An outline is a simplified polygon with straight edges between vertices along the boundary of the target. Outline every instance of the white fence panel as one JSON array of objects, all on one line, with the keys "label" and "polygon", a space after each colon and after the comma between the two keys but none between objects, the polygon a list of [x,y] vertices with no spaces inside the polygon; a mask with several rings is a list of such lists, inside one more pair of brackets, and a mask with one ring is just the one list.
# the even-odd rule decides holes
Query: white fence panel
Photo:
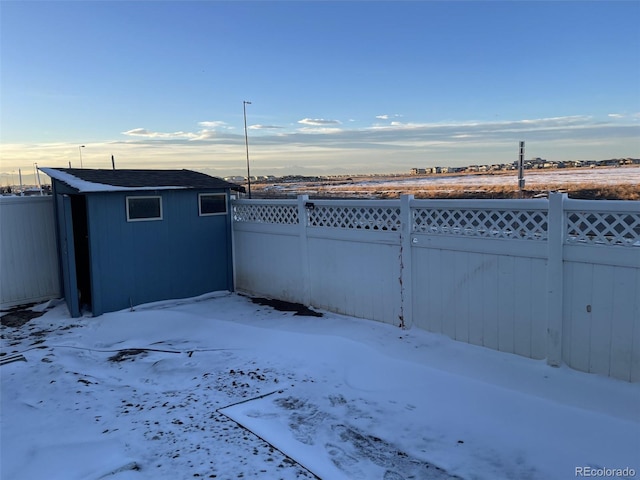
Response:
[{"label": "white fence panel", "polygon": [[[362,240],[357,238],[345,239],[333,239],[325,237],[316,237],[309,233],[309,262],[311,303],[317,307],[344,314],[398,325],[402,323],[399,299],[400,295],[400,268],[398,259],[400,254],[399,246]],[[349,232],[355,234],[360,232]]]},{"label": "white fence panel", "polygon": [[397,201],[310,200],[304,195],[296,201],[238,201],[234,203],[237,285],[238,289],[406,327],[415,326],[465,342],[536,359],[546,358],[552,366],[563,362],[576,369],[640,382],[640,202],[577,201],[555,194],[548,200],[415,200],[409,196]]},{"label": "white fence panel", "polygon": [[417,201],[411,202],[413,223],[412,251],[413,324],[430,331],[445,334],[457,340],[538,359],[546,357],[546,300],[545,289],[547,222],[546,202],[530,201]]},{"label": "white fence panel", "polygon": [[399,207],[397,202],[381,201],[310,201],[304,196],[295,201],[242,200],[234,202],[234,237],[236,286],[239,290],[289,301],[298,302],[348,315],[399,325],[404,321],[400,300],[401,281],[399,228]]},{"label": "white fence panel", "polygon": [[40,196],[36,197],[0,197],[0,289],[1,295],[0,308],[5,309],[13,306],[43,301],[61,296],[59,281],[53,202],[52,196]]},{"label": "white fence panel", "polygon": [[400,300],[401,280],[400,257],[400,209],[397,201],[366,201],[352,200],[339,202],[324,200],[309,202],[305,198],[306,234],[308,241],[309,288],[311,305],[344,314],[399,325],[404,322]]},{"label": "white fence panel", "polygon": [[637,202],[592,202],[566,199],[564,203],[565,219],[563,283],[565,294],[563,309],[563,359],[570,367],[583,371],[607,375],[631,381],[640,381],[640,209]]},{"label": "white fence panel", "polygon": [[299,250],[299,240],[297,235],[270,232],[266,229],[240,227],[234,231],[234,247],[239,254],[235,253],[235,270],[236,284],[242,286],[242,290],[255,295],[262,295],[287,301],[300,303],[304,301],[302,288],[303,282],[301,266],[301,258]]},{"label": "white fence panel", "polygon": [[270,202],[262,201],[250,201],[239,200],[234,203],[234,229],[233,234],[235,266],[234,270],[236,286],[247,293],[265,296],[291,302],[305,303],[304,287],[305,283],[298,217],[297,201],[284,201],[274,205]]}]

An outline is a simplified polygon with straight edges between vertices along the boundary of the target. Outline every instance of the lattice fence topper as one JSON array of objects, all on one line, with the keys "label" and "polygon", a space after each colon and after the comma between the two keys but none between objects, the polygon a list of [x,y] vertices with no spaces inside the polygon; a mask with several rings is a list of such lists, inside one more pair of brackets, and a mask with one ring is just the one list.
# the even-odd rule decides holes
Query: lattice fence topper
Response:
[{"label": "lattice fence topper", "polygon": [[577,242],[591,244],[633,246],[640,247],[640,213],[582,212],[566,212],[566,226],[567,242]]},{"label": "lattice fence topper", "polygon": [[446,209],[416,208],[412,210],[413,222],[413,232],[440,235],[472,236],[477,237],[534,240],[547,240],[548,216],[546,211],[540,210],[474,209],[463,208],[459,209],[451,208]]},{"label": "lattice fence topper", "polygon": [[296,224],[299,222],[297,205],[280,205],[270,204],[272,205],[253,204],[245,205],[233,205],[233,215],[234,221],[241,222],[272,223],[270,224]]},{"label": "lattice fence topper", "polygon": [[309,218],[308,225],[314,227],[325,227],[351,229],[365,229],[383,231],[396,231],[400,229],[401,225],[401,215],[399,207],[357,206],[329,206],[316,204],[313,209],[308,210]]}]

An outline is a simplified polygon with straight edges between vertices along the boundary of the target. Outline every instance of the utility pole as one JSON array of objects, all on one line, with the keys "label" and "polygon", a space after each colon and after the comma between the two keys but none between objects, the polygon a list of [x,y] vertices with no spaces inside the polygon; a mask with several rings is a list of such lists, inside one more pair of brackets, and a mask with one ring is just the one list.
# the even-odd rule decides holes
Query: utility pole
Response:
[{"label": "utility pole", "polygon": [[519,145],[518,171],[518,182],[519,192],[520,198],[523,198],[523,191],[525,186],[524,171],[524,160],[525,142],[520,140]]},{"label": "utility pole", "polygon": [[243,101],[244,124],[245,140],[246,152],[247,172],[248,192],[248,196],[251,200],[251,187],[250,166],[249,160],[248,137],[247,130],[246,109],[246,105],[252,103],[249,101]]},{"label": "utility pole", "polygon": [[38,168],[37,163],[34,163],[34,166],[36,177],[38,188],[39,188],[40,196],[44,196],[42,186],[40,179],[39,172]]}]

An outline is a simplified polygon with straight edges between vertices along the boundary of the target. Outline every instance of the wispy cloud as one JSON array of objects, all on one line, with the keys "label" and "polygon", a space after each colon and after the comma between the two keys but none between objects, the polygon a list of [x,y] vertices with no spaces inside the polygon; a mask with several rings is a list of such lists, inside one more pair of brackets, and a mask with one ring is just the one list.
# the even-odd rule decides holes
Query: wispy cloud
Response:
[{"label": "wispy cloud", "polygon": [[[351,124],[343,125],[338,120],[310,119],[287,125],[257,124],[250,127],[253,134],[250,141],[251,156],[261,174],[288,171],[326,172],[342,170],[352,173],[408,171],[412,167],[432,164],[463,165],[512,161],[519,140],[527,141],[527,154],[555,160],[639,157],[640,114],[614,113],[614,117],[605,115],[599,118],[583,115],[498,121],[434,122],[406,122],[395,119],[355,128]],[[193,131],[162,132],[142,127],[127,130],[117,139],[99,144],[88,144],[82,153],[85,168],[110,168],[110,157],[114,154],[119,168],[175,168],[176,161],[184,168],[212,171],[219,175],[242,174],[245,143],[243,130],[219,121],[196,122]],[[62,143],[34,145],[3,145],[2,171],[7,172],[20,168],[28,172],[35,162],[43,166],[66,166],[71,162],[75,167],[79,159],[77,144]],[[296,165],[296,170],[287,170],[287,165]]]},{"label": "wispy cloud", "polygon": [[392,118],[398,118],[403,116],[399,114],[392,114],[394,115],[386,114],[382,114],[380,115],[376,115],[375,118],[381,120],[388,120]]},{"label": "wispy cloud", "polygon": [[231,130],[235,128],[233,126],[229,126],[226,122],[222,121],[200,121],[202,122],[198,122],[198,125],[206,129],[226,129]]},{"label": "wispy cloud", "polygon": [[609,119],[610,118],[619,119],[631,118],[629,119],[640,119],[640,112],[635,112],[637,113],[612,113],[608,114]]},{"label": "wispy cloud", "polygon": [[301,133],[316,134],[330,134],[342,132],[344,131],[340,128],[333,127],[303,127],[297,130],[297,131]]},{"label": "wispy cloud", "polygon": [[143,137],[155,139],[188,139],[196,137],[197,135],[193,133],[180,131],[176,132],[156,132],[143,128],[136,128],[121,133],[128,136]]},{"label": "wispy cloud", "polygon": [[317,119],[305,118],[297,122],[304,125],[315,126],[337,125],[341,124],[341,122],[337,120],[321,119]]},{"label": "wispy cloud", "polygon": [[587,116],[568,116],[537,119],[530,119],[496,122],[477,122],[473,121],[463,122],[423,123],[393,121],[385,125],[377,124],[368,128],[373,131],[385,131],[400,132],[404,131],[430,133],[439,133],[457,132],[461,134],[484,132],[502,133],[520,131],[532,131],[554,129],[585,128],[591,127],[596,124]]},{"label": "wispy cloud", "polygon": [[[375,124],[362,128],[344,128],[338,120],[316,119],[304,119],[298,122],[303,126],[294,129],[273,125],[256,124],[248,128],[260,134],[254,135],[251,142],[254,149],[262,147],[292,149],[303,146],[347,152],[395,150],[403,155],[413,151],[417,155],[421,148],[423,154],[432,148],[448,148],[453,152],[477,147],[479,155],[482,150],[499,146],[505,148],[520,140],[539,143],[560,141],[567,144],[575,144],[576,148],[600,138],[606,144],[615,145],[614,139],[626,139],[627,144],[633,145],[632,138],[640,133],[636,122],[621,125],[619,119],[595,120],[589,116],[572,116],[485,122],[479,121],[428,123],[392,121],[384,124]],[[137,143],[156,143],[169,144],[192,143],[215,144],[217,148],[227,147],[231,148],[244,143],[244,134],[233,133],[224,122],[200,122],[199,125],[208,127],[195,132],[174,132],[170,133],[156,132],[143,128],[136,128],[123,133]],[[633,148],[625,147],[626,155],[637,155]]]},{"label": "wispy cloud", "polygon": [[148,130],[144,128],[137,128],[122,132],[122,134],[132,136],[150,136],[151,132]]},{"label": "wispy cloud", "polygon": [[174,132],[164,132],[154,131],[144,128],[135,128],[121,133],[130,137],[134,137],[160,141],[168,141],[172,140],[179,141],[195,141],[218,140],[222,138],[229,138],[230,132],[236,128],[223,121],[201,121],[196,124],[202,128],[195,132],[186,132],[182,131]]},{"label": "wispy cloud", "polygon": [[254,124],[256,125],[251,125],[247,128],[253,130],[269,130],[280,129],[284,128],[282,126],[272,125],[268,125]]},{"label": "wispy cloud", "polygon": [[[299,121],[302,127],[292,130],[276,125],[257,124],[250,126],[251,130],[265,132],[254,137],[253,144],[286,145],[299,145],[308,144],[321,145],[331,148],[381,148],[386,144],[413,146],[440,144],[448,142],[455,148],[458,143],[471,141],[479,143],[500,140],[512,142],[514,138],[545,140],[567,139],[584,140],[594,136],[611,137],[624,137],[630,135],[630,131],[637,131],[637,124],[620,125],[615,117],[610,121],[597,121],[589,116],[566,116],[560,117],[493,122],[454,122],[428,123],[392,121],[384,124],[376,124],[363,128],[343,128],[338,120],[316,119],[307,118]],[[195,132],[157,132],[142,128],[128,130],[122,134],[144,141],[207,142],[239,144],[244,136],[232,132],[225,122],[201,122],[197,125],[208,127]]]}]

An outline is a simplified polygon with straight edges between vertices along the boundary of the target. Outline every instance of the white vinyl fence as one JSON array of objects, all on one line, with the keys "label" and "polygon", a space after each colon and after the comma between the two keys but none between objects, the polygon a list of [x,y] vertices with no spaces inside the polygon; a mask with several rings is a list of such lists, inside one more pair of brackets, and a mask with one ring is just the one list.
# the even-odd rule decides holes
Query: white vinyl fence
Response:
[{"label": "white vinyl fence", "polygon": [[5,309],[13,306],[43,301],[61,296],[59,281],[53,197],[49,196],[19,197],[0,197],[0,309]]},{"label": "white vinyl fence", "polygon": [[454,339],[559,365],[562,361],[573,368],[635,382],[640,381],[640,202],[575,200],[553,193],[549,200],[416,200],[410,195],[397,200],[310,200],[304,195],[295,200],[238,200],[233,203],[236,288],[244,292],[295,302],[358,317],[445,334]]}]

